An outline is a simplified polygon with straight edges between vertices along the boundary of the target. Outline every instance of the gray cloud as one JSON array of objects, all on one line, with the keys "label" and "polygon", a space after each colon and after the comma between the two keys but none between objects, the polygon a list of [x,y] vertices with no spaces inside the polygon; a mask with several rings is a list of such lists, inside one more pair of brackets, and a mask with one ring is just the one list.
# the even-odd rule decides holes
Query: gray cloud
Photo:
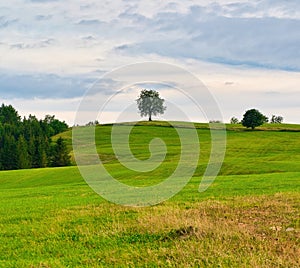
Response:
[{"label": "gray cloud", "polygon": [[16,23],[17,21],[18,23],[18,19],[9,19],[4,16],[1,16],[0,19],[0,28],[5,28]]},{"label": "gray cloud", "polygon": [[129,49],[130,51],[131,47],[131,46],[127,44],[123,44],[123,45],[116,46],[114,49],[117,51],[121,51],[125,50],[125,51]]},{"label": "gray cloud", "polygon": [[29,0],[30,2],[37,3],[41,3],[56,2],[60,0],[58,0]]},{"label": "gray cloud", "polygon": [[143,24],[147,22],[151,22],[151,20],[142,15],[137,13],[132,13],[130,10],[132,9],[128,9],[128,10],[124,12],[119,15],[119,19],[123,19],[128,20],[132,23],[136,24],[143,23]]},{"label": "gray cloud", "polygon": [[38,21],[44,21],[49,20],[54,16],[50,15],[39,15],[35,16],[35,19]]},{"label": "gray cloud", "polygon": [[95,8],[95,4],[91,3],[93,4],[88,4],[82,5],[80,6],[80,10],[88,10],[92,8]]},{"label": "gray cloud", "polygon": [[56,44],[56,40],[51,38],[37,42],[29,44],[30,43],[18,43],[10,45],[10,48],[13,49],[30,49],[43,48],[48,47],[52,45]]},{"label": "gray cloud", "polygon": [[88,85],[95,80],[83,77],[62,77],[57,75],[51,74],[20,75],[14,75],[0,74],[0,85],[1,83],[0,93],[2,98],[31,98],[35,97],[40,98],[64,98],[80,96],[84,93]]},{"label": "gray cloud", "polygon": [[[271,69],[300,70],[300,52],[298,48],[300,41],[299,31],[300,27],[300,7],[297,0],[284,1],[280,0],[267,0],[246,2],[238,1],[228,4],[214,2],[201,6],[185,4],[185,7],[189,8],[187,12],[179,12],[182,3],[175,0],[165,3],[165,10],[161,8],[151,16],[146,16],[146,12],[142,8],[144,3],[139,1],[115,4],[120,7],[120,11],[113,5],[106,8],[114,11],[112,16],[108,19],[94,11],[107,6],[93,1],[88,1],[80,6],[81,13],[66,11],[62,5],[57,12],[54,5],[50,5],[51,15],[45,15],[45,11],[41,8],[33,18],[39,21],[49,20],[45,23],[32,24],[31,20],[25,19],[21,22],[7,17],[0,17],[0,28],[13,24],[18,24],[17,30],[22,29],[30,30],[37,36],[44,33],[48,36],[52,36],[58,40],[65,37],[84,36],[80,41],[97,41],[93,46],[101,46],[102,40],[115,44],[111,48],[112,53],[122,53],[122,55],[139,56],[147,54],[153,54],[180,59],[190,58],[205,61],[230,65],[240,65]],[[21,49],[46,47],[54,44],[39,41],[30,43],[14,41],[12,47]],[[52,1],[30,0],[40,2]],[[74,46],[82,47],[81,43]],[[292,19],[298,14],[298,19]],[[84,47],[89,47],[89,43]]]},{"label": "gray cloud", "polygon": [[[300,26],[300,14],[297,19],[288,18],[290,13],[292,18],[300,9],[297,1],[268,0],[245,2],[237,1],[231,4],[213,3],[201,6],[190,6],[186,12],[178,12],[181,2],[174,0],[165,4],[166,10],[174,9],[166,12],[162,9],[151,16],[147,16],[140,10],[144,3],[138,1],[122,4],[119,11],[114,13],[110,21],[94,12],[99,7],[99,3],[89,0],[80,6],[85,14],[68,12],[61,6],[58,11],[50,4],[51,15],[47,15],[41,6],[37,11],[32,11],[32,18],[25,17],[22,21],[5,16],[0,17],[0,29],[15,24],[18,35],[11,41],[5,39],[5,43],[10,43],[12,49],[33,49],[44,48],[61,44],[60,48],[67,49],[64,45],[67,39],[71,40],[79,36],[78,43],[74,43],[74,47],[87,48],[92,46],[100,48],[104,41],[111,43],[111,54],[117,53],[126,56],[139,57],[149,54],[154,54],[179,59],[193,59],[229,65],[300,71],[300,52],[299,48],[300,38],[299,32]],[[45,36],[43,40],[22,41],[20,37],[24,33],[24,40],[28,40],[28,31],[34,36]],[[42,21],[48,20],[47,23],[32,23],[37,20]],[[34,0],[41,3],[50,1]],[[3,37],[7,37],[7,33],[2,33]],[[283,14],[283,18],[279,17]]]},{"label": "gray cloud", "polygon": [[300,9],[298,0],[291,0],[287,1],[277,0],[254,0],[245,2],[243,1],[238,1],[226,4],[214,2],[206,6],[205,9],[211,13],[216,15],[229,17],[236,17],[240,18],[245,17],[268,18],[266,17],[289,18],[299,18]]},{"label": "gray cloud", "polygon": [[106,95],[112,94],[114,88],[118,88],[120,83],[111,79],[99,79],[105,72],[102,70],[95,70],[95,71],[85,75],[67,76],[61,76],[53,74],[28,74],[24,75],[0,73],[0,96],[5,99],[14,98],[19,98],[30,99],[35,97],[38,98],[49,98],[54,99],[65,98],[82,97],[88,89],[90,94],[99,93]]},{"label": "gray cloud", "polygon": [[288,92],[270,91],[260,93],[258,97],[264,98],[264,107],[269,108],[283,108],[281,107],[295,108],[299,109],[300,105],[300,92]]},{"label": "gray cloud", "polygon": [[101,21],[96,19],[82,19],[84,20],[80,20],[78,23],[78,25],[83,25],[87,26],[100,25],[104,23],[104,22]]},{"label": "gray cloud", "polygon": [[167,12],[158,14],[146,25],[145,29],[152,29],[152,38],[141,41],[131,45],[125,45],[116,48],[132,55],[143,53],[156,53],[160,55],[176,58],[189,58],[230,65],[244,65],[254,67],[258,67],[300,71],[300,52],[298,48],[300,41],[299,28],[300,30],[300,20],[272,18],[233,18],[218,16],[208,15],[204,7],[193,6],[187,14],[169,13]]},{"label": "gray cloud", "polygon": [[[93,85],[104,94],[110,94],[115,81],[105,81],[94,83],[96,77],[100,77],[106,69],[111,69],[131,61],[164,57],[178,60],[182,63],[191,63],[192,68],[197,68],[198,60],[227,65],[240,66],[247,70],[258,68],[300,71],[300,52],[299,48],[300,38],[300,9],[299,0],[271,0],[201,1],[203,5],[192,5],[198,1],[183,1],[177,0],[163,1],[158,4],[148,1],[131,0],[101,1],[90,0],[82,1],[69,1],[67,6],[64,1],[52,0],[29,0],[21,1],[13,0],[2,3],[0,21],[0,47],[9,70],[0,70],[0,97],[5,98],[69,98],[82,96],[86,89]],[[293,107],[299,112],[299,93],[287,93],[288,89],[297,91],[297,81],[277,88],[270,77],[270,84],[266,84],[263,89],[254,92],[252,88],[241,88],[245,85],[238,79],[231,75],[227,78],[221,78],[220,84],[224,92],[219,95],[225,112],[230,111],[228,117],[255,104],[262,108],[266,107],[273,113],[275,107],[289,111],[289,107]],[[63,75],[71,72],[90,72],[85,75]],[[50,69],[65,74],[57,75],[46,73]],[[239,91],[234,95],[235,104],[233,105],[231,90]],[[289,73],[285,72],[287,79],[293,76]],[[31,75],[38,69],[42,73]],[[240,80],[251,78],[242,75]],[[218,66],[222,72],[228,69]],[[103,70],[96,70],[100,65]],[[189,62],[185,59],[195,59]],[[20,75],[23,71],[26,75]],[[11,51],[7,52],[9,46]]]},{"label": "gray cloud", "polygon": [[82,40],[87,41],[95,41],[96,39],[94,36],[90,35],[89,36],[85,36],[81,38]]},{"label": "gray cloud", "polygon": [[235,83],[231,81],[226,81],[225,83],[224,81],[224,85],[229,86],[236,84]]}]

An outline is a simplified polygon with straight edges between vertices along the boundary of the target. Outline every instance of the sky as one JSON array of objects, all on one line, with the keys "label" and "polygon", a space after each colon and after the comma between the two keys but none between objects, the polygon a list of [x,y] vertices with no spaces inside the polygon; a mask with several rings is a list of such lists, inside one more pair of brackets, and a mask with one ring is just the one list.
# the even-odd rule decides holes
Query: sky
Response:
[{"label": "sky", "polygon": [[[241,119],[247,109],[256,108],[269,117],[273,114],[283,116],[285,123],[300,123],[300,9],[299,0],[217,0],[213,1],[199,0],[174,0],[150,1],[128,0],[101,1],[91,0],[11,0],[0,2],[0,103],[12,104],[23,117],[33,113],[42,119],[46,114],[52,114],[71,125],[76,123],[76,114],[81,101],[90,89],[97,86],[99,103],[108,102],[105,108],[99,107],[102,112],[96,117],[86,109],[81,123],[97,120],[101,122],[112,122],[120,120],[140,120],[134,103],[142,87],[158,90],[163,98],[170,103],[170,107],[176,107],[184,111],[191,121],[220,120],[228,122],[232,116]],[[198,78],[214,97],[222,114],[222,118],[208,118],[203,111],[197,110],[190,98],[185,98],[172,81],[158,78],[156,83],[147,83],[136,76],[136,83],[124,90],[119,82],[122,78],[107,79],[108,74],[127,65],[145,62],[156,62],[177,66],[191,73]],[[157,119],[174,120],[182,118],[171,108]],[[194,94],[202,95],[200,89],[195,88]],[[115,94],[119,90],[123,91],[119,94]]]}]

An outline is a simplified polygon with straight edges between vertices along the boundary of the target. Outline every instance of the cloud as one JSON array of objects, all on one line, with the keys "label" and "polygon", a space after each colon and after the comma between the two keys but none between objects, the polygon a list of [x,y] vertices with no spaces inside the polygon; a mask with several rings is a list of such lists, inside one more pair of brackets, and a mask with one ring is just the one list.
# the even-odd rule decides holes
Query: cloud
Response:
[{"label": "cloud", "polygon": [[[230,116],[244,112],[244,108],[257,103],[262,107],[277,107],[281,105],[288,111],[289,103],[295,108],[299,95],[288,94],[284,91],[299,91],[299,80],[293,80],[292,76],[300,72],[300,52],[299,48],[300,38],[300,6],[298,0],[237,0],[233,1],[223,0],[208,1],[204,0],[190,1],[173,0],[169,1],[129,1],[117,0],[113,1],[77,0],[56,1],[52,0],[10,0],[2,3],[0,21],[0,53],[2,65],[6,67],[0,71],[1,96],[14,98],[23,97],[27,99],[36,97],[43,98],[67,98],[78,97],[93,84],[93,78],[102,76],[104,70],[111,70],[123,65],[139,61],[162,61],[177,64],[191,69],[201,77],[205,73],[206,77],[213,77],[212,88],[217,85],[220,102],[225,105],[224,111]],[[99,87],[105,94],[110,94],[113,81],[107,81]],[[273,77],[278,75],[278,70],[284,70],[281,87],[276,86],[281,82]],[[261,73],[269,77],[262,82],[255,79]],[[245,74],[239,74],[240,70],[246,70]],[[265,93],[275,91],[281,94]],[[216,78],[219,74],[224,75]]]},{"label": "cloud", "polygon": [[95,19],[82,19],[84,20],[80,20],[78,23],[78,25],[91,26],[95,25],[99,25],[103,24],[103,22],[99,20]]},{"label": "cloud", "polygon": [[145,23],[149,21],[149,19],[142,15],[137,13],[132,13],[131,11],[127,10],[119,15],[119,17],[122,21],[124,19],[129,21],[134,24]]},{"label": "cloud", "polygon": [[91,79],[80,77],[62,77],[57,75],[51,74],[18,75],[14,74],[6,75],[8,74],[0,74],[0,82],[1,86],[0,93],[2,98],[31,98],[35,97],[42,98],[64,98],[78,96],[82,96],[87,88],[95,79]]},{"label": "cloud", "polygon": [[85,36],[81,38],[82,40],[87,41],[95,41],[96,39],[94,36],[90,35],[89,36]]},{"label": "cloud", "polygon": [[115,50],[120,51],[127,50],[131,48],[131,46],[127,44],[123,44],[123,45],[116,46],[115,49]]},{"label": "cloud", "polygon": [[1,98],[22,98],[26,99],[35,98],[51,98],[53,99],[82,97],[88,89],[91,95],[101,92],[101,94],[108,95],[112,94],[114,88],[118,88],[122,84],[109,78],[98,80],[104,74],[103,70],[97,70],[85,75],[63,76],[52,74],[24,74],[24,75],[0,73],[0,82],[1,86],[0,91]]},{"label": "cloud", "polygon": [[89,3],[91,4],[80,5],[80,10],[84,10],[82,11],[87,10],[88,10],[96,7],[95,3]]},{"label": "cloud", "polygon": [[56,40],[51,38],[44,40],[34,43],[29,44],[21,43],[14,44],[10,45],[10,48],[15,49],[28,49],[45,48],[55,44],[56,42]]},{"label": "cloud", "polygon": [[[163,2],[157,6],[152,3],[139,1],[132,2],[116,1],[108,5],[102,2],[88,1],[76,8],[68,8],[59,1],[49,1],[34,0],[41,3],[49,2],[47,9],[52,15],[48,15],[42,5],[33,9],[31,5],[24,7],[27,15],[16,19],[5,17],[0,17],[0,28],[15,24],[16,30],[13,34],[8,36],[6,31],[2,39],[13,38],[12,47],[22,49],[52,46],[35,39],[43,36],[45,40],[50,36],[58,41],[61,49],[67,52],[70,48],[75,47],[90,49],[91,44],[82,42],[97,41],[92,44],[95,47],[101,47],[112,54],[116,53],[122,56],[137,57],[144,57],[155,54],[164,57],[180,60],[192,59],[234,66],[247,66],[253,68],[278,69],[296,71],[300,70],[300,58],[298,46],[300,42],[299,30],[300,26],[300,8],[296,0],[286,1],[275,0],[251,1],[252,2],[239,0],[232,2],[218,0],[214,2],[200,1],[195,5],[191,2],[184,2],[176,0]],[[46,19],[48,23],[41,23]]]},{"label": "cloud", "polygon": [[0,28],[5,28],[14,24],[19,21],[17,20],[19,19],[9,19],[4,16],[1,16],[0,19]]},{"label": "cloud", "polygon": [[188,58],[230,65],[245,65],[251,67],[300,71],[300,52],[298,48],[300,41],[299,28],[300,30],[300,20],[271,18],[231,18],[220,16],[208,15],[204,7],[192,6],[188,14],[166,13],[159,13],[147,24],[145,28],[155,29],[152,33],[152,38],[137,42],[127,47],[121,47],[123,53],[127,51],[133,55],[140,53],[156,53],[160,55],[175,58]]},{"label": "cloud", "polygon": [[233,85],[235,83],[231,81],[226,81],[224,84],[224,85],[229,86]]},{"label": "cloud", "polygon": [[223,16],[227,17],[248,18],[281,18],[298,19],[300,14],[299,4],[298,0],[291,0],[287,1],[277,0],[263,0],[243,1],[239,1],[231,2],[219,1],[215,1],[204,6],[207,11],[208,12],[213,15]]},{"label": "cloud", "polygon": [[44,21],[49,20],[54,16],[50,15],[39,15],[35,16],[35,19],[38,21]]},{"label": "cloud", "polygon": [[29,0],[30,2],[37,3],[47,3],[52,2],[56,2],[59,0]]}]

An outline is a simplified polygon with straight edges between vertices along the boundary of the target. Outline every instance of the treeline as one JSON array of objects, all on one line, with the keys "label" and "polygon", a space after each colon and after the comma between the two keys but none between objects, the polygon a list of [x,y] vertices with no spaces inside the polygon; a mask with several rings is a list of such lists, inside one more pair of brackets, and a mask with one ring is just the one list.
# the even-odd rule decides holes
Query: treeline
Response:
[{"label": "treeline", "polygon": [[33,115],[28,115],[30,117],[21,119],[16,110],[10,105],[7,106],[3,104],[0,107],[0,170],[26,169],[31,168],[37,168],[51,166],[61,166],[70,165],[70,159],[65,141],[61,137],[54,143],[52,142],[51,137],[68,129],[68,125],[64,122],[60,121],[53,116],[47,115],[43,120],[39,120]]}]

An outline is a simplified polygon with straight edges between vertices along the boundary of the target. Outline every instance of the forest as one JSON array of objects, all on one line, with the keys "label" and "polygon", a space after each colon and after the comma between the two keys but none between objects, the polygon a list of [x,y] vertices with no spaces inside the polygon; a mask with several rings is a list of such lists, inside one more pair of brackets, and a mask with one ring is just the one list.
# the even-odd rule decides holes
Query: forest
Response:
[{"label": "forest", "polygon": [[21,117],[13,106],[2,104],[0,107],[0,170],[5,170],[22,169],[61,166],[70,165],[70,158],[65,141],[60,136],[54,143],[51,138],[52,137],[68,129],[68,125],[63,121],[56,119],[54,115],[46,115],[44,119],[39,120],[36,116],[32,115],[22,118]]}]

